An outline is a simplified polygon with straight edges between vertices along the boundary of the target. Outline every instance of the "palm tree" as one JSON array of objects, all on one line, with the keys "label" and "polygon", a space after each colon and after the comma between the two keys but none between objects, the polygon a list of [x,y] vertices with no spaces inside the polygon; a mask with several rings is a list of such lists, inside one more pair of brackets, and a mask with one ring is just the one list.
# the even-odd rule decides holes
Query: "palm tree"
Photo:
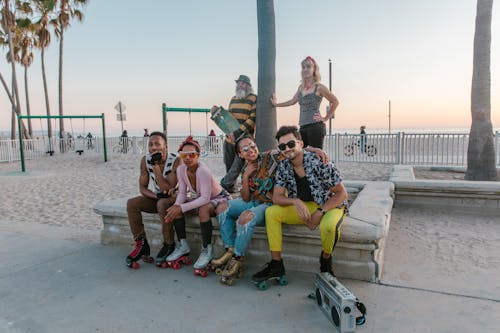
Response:
[{"label": "palm tree", "polygon": [[[36,23],[37,44],[36,45],[41,51],[41,59],[42,75],[44,91],[46,111],[46,115],[49,116],[51,115],[49,98],[47,80],[46,76],[45,61],[45,49],[49,46],[51,39],[51,35],[48,29],[50,18],[55,8],[55,0],[36,0],[35,4],[37,11],[40,15],[40,19]],[[50,140],[52,137],[52,127],[50,118],[47,118],[47,134]]]},{"label": "palm tree", "polygon": [[276,131],[277,124],[276,117],[276,108],[272,106],[270,101],[272,94],[275,90],[275,61],[276,57],[275,34],[275,25],[274,0],[257,0],[258,39],[258,96],[257,105],[256,128],[257,133],[256,138],[258,147],[263,151],[271,149],[276,146],[274,138]]},{"label": "palm tree", "polygon": [[495,163],[495,155],[493,139],[493,132],[491,118],[491,84],[490,61],[491,37],[491,24],[493,0],[478,0],[476,17],[474,43],[473,66],[472,86],[471,91],[471,112],[472,120],[468,146],[466,179],[488,181],[496,180],[497,175]]},{"label": "palm tree", "polygon": [[[13,88],[12,94],[10,94],[9,90],[5,83],[5,82],[2,76],[2,83],[11,101],[13,110],[17,115],[21,115],[19,95],[14,57],[14,48],[13,35],[16,29],[16,23],[15,16],[11,9],[10,0],[2,0],[3,7],[1,10],[2,17],[1,22],[2,27],[4,36],[7,41],[8,45],[8,51],[7,60],[11,63],[12,73],[12,82]],[[23,123],[22,134],[25,138],[29,137]],[[15,125],[14,128],[11,128],[11,137],[14,138],[15,136]]]},{"label": "palm tree", "polygon": [[[63,91],[62,87],[63,67],[63,55],[64,35],[64,31],[69,27],[71,18],[75,18],[79,21],[83,21],[83,13],[80,9],[87,3],[87,0],[59,0],[59,10],[57,16],[57,18],[51,21],[55,28],[56,35],[59,39],[59,115],[61,116],[64,114],[63,109]],[[64,131],[64,120],[61,118],[59,122],[60,130],[60,137]]]}]

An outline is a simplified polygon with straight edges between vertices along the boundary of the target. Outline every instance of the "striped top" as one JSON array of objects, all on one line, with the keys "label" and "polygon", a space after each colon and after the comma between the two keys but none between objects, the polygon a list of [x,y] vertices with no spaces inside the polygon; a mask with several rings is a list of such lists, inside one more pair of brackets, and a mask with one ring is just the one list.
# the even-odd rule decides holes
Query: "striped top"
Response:
[{"label": "striped top", "polygon": [[[154,174],[152,166],[150,162],[151,160],[151,156],[148,152],[146,155],[146,165],[148,172],[153,184],[153,192],[156,194],[160,193],[160,190],[158,182],[155,175]],[[163,177],[165,177],[166,178],[168,174],[172,171],[173,165],[177,157],[177,154],[169,152],[168,154],[167,152],[167,157],[165,165],[162,174],[163,172]]]},{"label": "striped top", "polygon": [[249,94],[244,98],[238,99],[240,98],[233,97],[230,102],[228,110],[233,116],[240,124],[240,128],[233,133],[236,139],[245,133],[249,134],[253,136],[255,130],[256,120],[256,111],[257,95],[253,94]]}]

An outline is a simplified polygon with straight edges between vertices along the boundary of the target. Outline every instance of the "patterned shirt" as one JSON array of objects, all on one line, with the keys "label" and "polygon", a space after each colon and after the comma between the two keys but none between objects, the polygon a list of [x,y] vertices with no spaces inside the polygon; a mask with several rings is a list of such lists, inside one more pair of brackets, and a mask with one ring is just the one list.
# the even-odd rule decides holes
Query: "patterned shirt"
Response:
[{"label": "patterned shirt", "polygon": [[255,129],[256,115],[257,95],[253,94],[250,94],[245,97],[240,99],[235,97],[231,99],[228,110],[233,116],[240,124],[240,128],[233,133],[235,138],[236,139],[245,133],[249,134],[253,136]]},{"label": "patterned shirt", "polygon": [[[258,167],[255,174],[249,177],[249,189],[251,196],[251,200],[263,203],[272,201],[272,193],[274,185],[273,182],[276,171],[279,164],[283,158],[281,153],[277,150],[272,150],[259,154],[257,161],[258,163]],[[241,177],[242,178],[248,163],[245,163],[242,170]]]},{"label": "patterned shirt", "polygon": [[[334,194],[329,190],[343,181],[339,171],[335,166],[334,162],[324,163],[313,153],[304,150],[304,159],[303,164],[305,173],[315,202],[319,205],[322,205]],[[297,185],[294,175],[294,171],[292,163],[286,159],[279,164],[275,177],[275,186],[285,188],[288,193],[288,197],[297,198]],[[347,200],[345,200],[341,206],[343,205],[347,206]]]},{"label": "patterned shirt", "polygon": [[[146,165],[148,172],[153,184],[154,192],[156,194],[160,193],[160,190],[159,185],[154,174],[151,163],[150,164],[151,158],[151,156],[148,152],[146,155]],[[168,154],[167,152],[167,157],[165,165],[162,173],[164,178],[172,171],[173,165],[177,157],[177,154],[169,152]]]}]

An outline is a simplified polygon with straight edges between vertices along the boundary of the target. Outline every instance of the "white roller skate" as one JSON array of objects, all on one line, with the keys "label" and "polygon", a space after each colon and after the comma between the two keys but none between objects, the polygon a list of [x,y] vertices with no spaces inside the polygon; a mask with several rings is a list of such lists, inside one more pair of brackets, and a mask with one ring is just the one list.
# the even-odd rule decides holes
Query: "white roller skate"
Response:
[{"label": "white roller skate", "polygon": [[212,260],[213,256],[212,244],[208,244],[207,247],[202,248],[199,256],[193,267],[194,267],[194,275],[198,275],[204,277],[208,276],[208,271],[207,266],[210,262]]},{"label": "white roller skate", "polygon": [[189,258],[190,250],[189,246],[186,240],[187,239],[181,239],[177,244],[175,249],[166,259],[169,267],[176,269],[180,268],[182,263],[183,264],[187,265],[191,264],[191,259]]}]

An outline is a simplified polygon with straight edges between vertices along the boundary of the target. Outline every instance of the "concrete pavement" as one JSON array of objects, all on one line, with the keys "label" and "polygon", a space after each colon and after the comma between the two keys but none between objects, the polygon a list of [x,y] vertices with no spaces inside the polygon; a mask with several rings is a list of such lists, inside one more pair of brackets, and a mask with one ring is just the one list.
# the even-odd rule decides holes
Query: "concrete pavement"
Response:
[{"label": "concrete pavement", "polygon": [[[99,232],[35,224],[16,223],[0,220],[0,332],[182,332],[334,332],[333,327],[314,302],[306,297],[313,288],[314,274],[288,271],[289,286],[271,285],[267,291],[261,291],[248,281],[250,276],[263,263],[250,263],[244,278],[231,287],[220,284],[213,273],[206,278],[193,276],[191,266],[178,271],[160,269],[146,263],[138,270],[128,269],[124,264],[124,258],[131,248],[99,245]],[[396,282],[376,284],[343,279],[344,284],[366,304],[368,311],[366,324],[358,328],[357,332],[498,332],[500,321],[500,301],[495,294],[491,298],[401,285]],[[153,248],[153,255],[159,249]]]}]

